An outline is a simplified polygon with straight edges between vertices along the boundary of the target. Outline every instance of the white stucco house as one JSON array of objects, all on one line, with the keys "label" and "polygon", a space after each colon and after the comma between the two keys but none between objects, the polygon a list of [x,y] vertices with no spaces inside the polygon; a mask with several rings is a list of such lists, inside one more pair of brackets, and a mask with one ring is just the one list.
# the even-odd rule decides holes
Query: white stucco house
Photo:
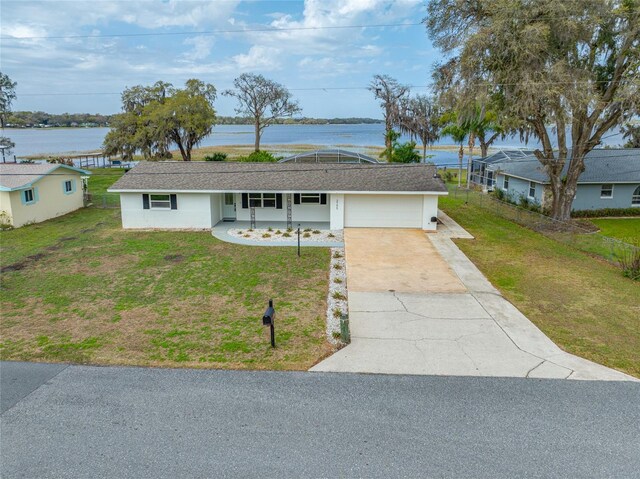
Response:
[{"label": "white stucco house", "polygon": [[338,230],[348,227],[378,227],[417,228],[429,231],[436,230],[439,196],[448,194],[443,181],[437,176],[435,166],[420,164],[324,164],[291,162],[273,163],[183,162],[142,162],[124,175],[108,191],[120,194],[123,228],[140,229],[156,228],[165,229],[208,229],[223,221],[249,221],[253,218],[256,222],[325,223],[327,228]]},{"label": "white stucco house", "polygon": [[83,186],[82,188],[83,177],[88,177],[91,173],[81,169],[59,164],[41,163],[37,164],[15,163],[0,163],[0,212],[5,222],[16,228],[29,223],[35,223],[66,214],[84,206]]}]

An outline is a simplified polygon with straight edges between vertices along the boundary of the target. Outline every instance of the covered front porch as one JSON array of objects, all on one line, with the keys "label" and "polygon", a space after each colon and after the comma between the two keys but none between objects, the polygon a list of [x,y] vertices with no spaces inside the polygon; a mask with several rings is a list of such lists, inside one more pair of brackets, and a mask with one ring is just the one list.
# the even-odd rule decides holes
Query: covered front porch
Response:
[{"label": "covered front porch", "polygon": [[248,228],[248,224],[254,223],[258,228],[258,223],[275,228],[285,229],[289,226],[295,228],[299,224],[307,224],[307,227],[314,229],[342,229],[342,222],[332,217],[329,205],[331,195],[323,193],[302,193],[252,192],[243,193],[235,192],[211,193],[211,224],[215,226],[220,222],[236,222],[239,228]]}]

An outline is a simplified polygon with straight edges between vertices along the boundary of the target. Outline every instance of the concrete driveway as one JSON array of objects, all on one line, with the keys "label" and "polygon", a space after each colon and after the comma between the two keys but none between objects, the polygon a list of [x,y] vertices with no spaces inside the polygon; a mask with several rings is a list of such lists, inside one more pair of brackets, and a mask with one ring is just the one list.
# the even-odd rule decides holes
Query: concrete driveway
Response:
[{"label": "concrete driveway", "polygon": [[406,374],[588,379],[595,380],[635,380],[630,376],[569,354],[559,348],[497,291],[452,241],[452,237],[472,237],[446,215],[440,213],[445,225],[436,233],[425,233],[419,230],[401,229],[345,229],[345,239],[351,344],[315,366],[311,371],[356,372]]}]

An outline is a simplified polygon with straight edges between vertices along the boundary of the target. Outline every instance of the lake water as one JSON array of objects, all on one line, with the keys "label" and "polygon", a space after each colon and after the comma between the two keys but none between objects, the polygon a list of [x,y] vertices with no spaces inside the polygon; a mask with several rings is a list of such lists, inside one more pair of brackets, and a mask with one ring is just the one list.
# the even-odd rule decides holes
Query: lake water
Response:
[{"label": "lake water", "polygon": [[[357,124],[355,125],[273,125],[265,129],[261,145],[285,145],[304,144],[317,145],[323,148],[342,148],[363,153],[366,146],[384,146],[384,124]],[[64,128],[50,129],[39,128],[35,129],[2,129],[2,136],[9,136],[17,144],[13,152],[18,158],[34,154],[52,155],[76,152],[95,151],[100,149],[108,128]],[[214,127],[214,132],[202,141],[201,146],[234,145],[252,145],[254,140],[253,125],[222,125]],[[435,156],[430,159],[438,164],[450,164],[457,162],[457,153],[453,151],[443,151],[433,150],[428,152]],[[527,146],[515,136],[502,140],[498,140],[493,146],[498,148],[511,147],[536,147],[540,144],[531,140]],[[623,144],[620,133],[613,132],[605,135],[604,144],[613,146]],[[449,145],[454,144],[450,138],[444,136],[436,143],[440,145]],[[403,137],[400,141],[407,141],[409,137]],[[475,149],[479,154],[479,146]]]}]

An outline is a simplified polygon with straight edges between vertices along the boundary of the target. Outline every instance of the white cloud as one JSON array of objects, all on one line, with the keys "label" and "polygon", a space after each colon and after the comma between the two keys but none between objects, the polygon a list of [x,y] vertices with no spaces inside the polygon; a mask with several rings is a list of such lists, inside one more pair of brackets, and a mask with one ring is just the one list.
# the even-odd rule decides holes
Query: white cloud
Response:
[{"label": "white cloud", "polygon": [[242,71],[265,71],[276,70],[280,68],[281,64],[280,60],[282,51],[277,48],[258,45],[253,45],[246,54],[239,54],[232,57],[233,62],[234,61],[237,68]]},{"label": "white cloud", "polygon": [[210,55],[212,48],[215,43],[215,37],[211,36],[198,36],[186,38],[183,43],[186,45],[193,45],[193,50],[185,54],[185,59],[192,61],[198,60],[202,60],[206,58]]}]

